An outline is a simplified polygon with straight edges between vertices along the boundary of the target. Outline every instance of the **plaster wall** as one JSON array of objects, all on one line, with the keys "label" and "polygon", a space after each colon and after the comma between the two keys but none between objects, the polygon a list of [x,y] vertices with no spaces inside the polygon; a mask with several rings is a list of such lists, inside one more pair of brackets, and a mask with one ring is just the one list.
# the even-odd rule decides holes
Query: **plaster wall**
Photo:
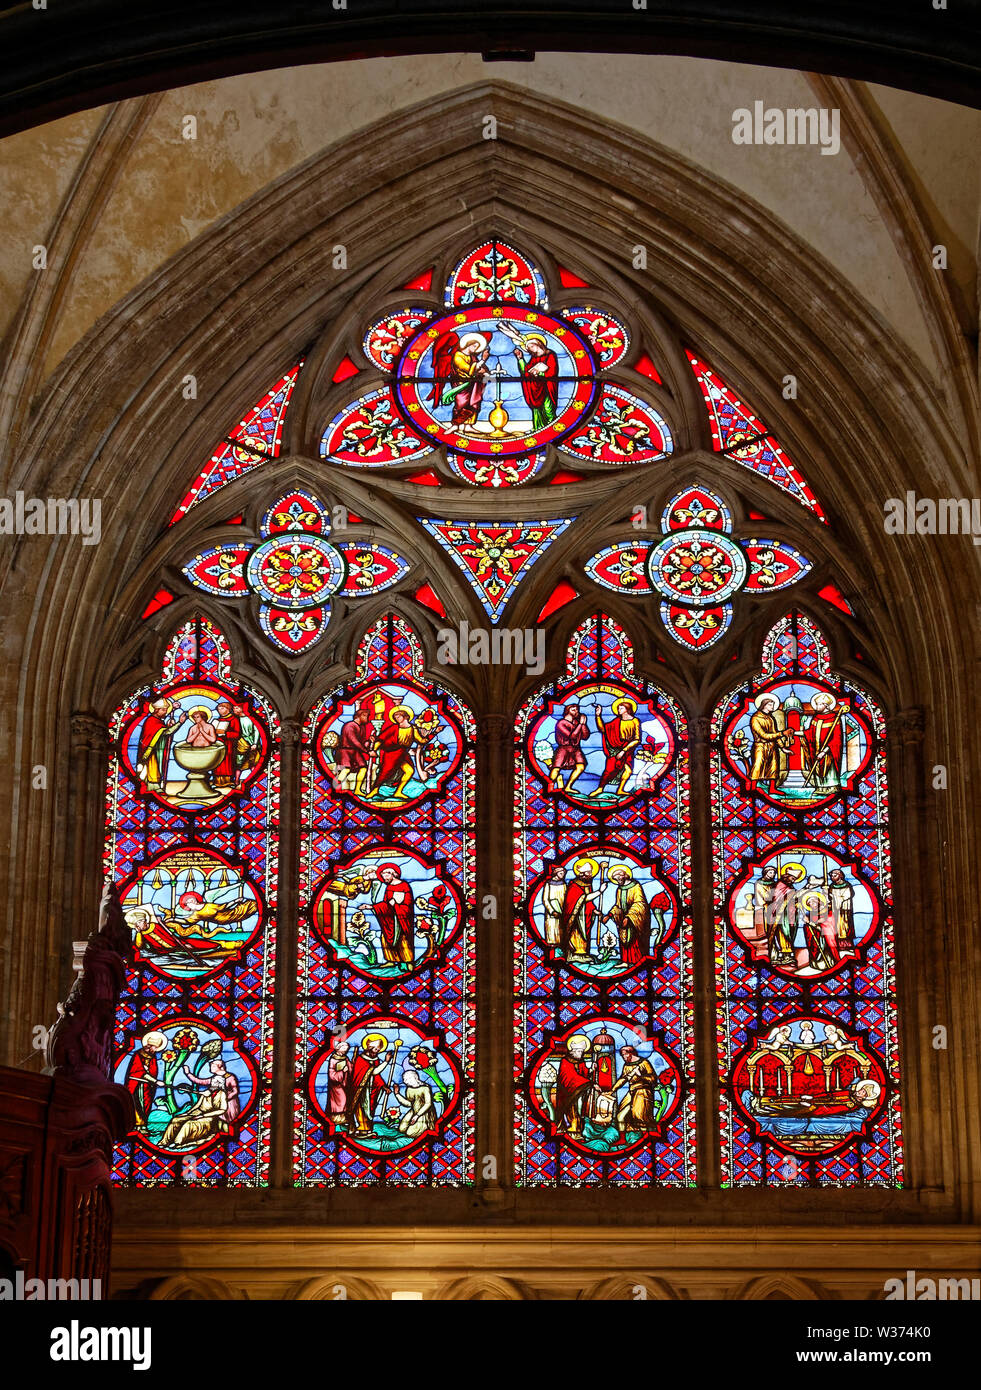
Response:
[{"label": "plaster wall", "polygon": [[[372,122],[458,87],[495,77],[639,132],[742,190],[780,220],[840,271],[906,343],[933,376],[941,375],[923,313],[889,229],[863,181],[862,172],[845,147],[831,157],[812,147],[733,145],[732,110],[758,101],[785,109],[819,104],[804,73],[691,58],[545,53],[531,63],[484,64],[477,55],[431,55],[282,69],[204,83],[167,92],[131,152],[75,272],[44,358],[45,376],[112,305],[188,243],[271,181]],[[965,303],[974,303],[974,239],[979,202],[977,180],[968,176],[981,125],[981,114],[934,99],[875,88],[937,222],[937,235],[951,242],[951,270]],[[16,213],[0,253],[1,327],[7,326],[31,272],[29,248],[40,240],[105,108],[51,124],[0,142],[0,187],[5,185]],[[196,117],[197,139],[182,138],[182,119]]]}]

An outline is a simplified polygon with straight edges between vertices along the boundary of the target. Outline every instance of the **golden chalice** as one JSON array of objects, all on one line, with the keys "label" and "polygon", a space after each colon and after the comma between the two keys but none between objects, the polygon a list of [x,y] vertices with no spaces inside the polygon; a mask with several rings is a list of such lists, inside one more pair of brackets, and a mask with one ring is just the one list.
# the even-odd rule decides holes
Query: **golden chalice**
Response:
[{"label": "golden chalice", "polygon": [[183,788],[174,793],[176,799],[203,802],[212,801],[218,794],[206,779],[206,774],[210,773],[222,762],[226,751],[223,742],[198,747],[184,741],[174,745],[173,752],[177,764],[189,774]]}]

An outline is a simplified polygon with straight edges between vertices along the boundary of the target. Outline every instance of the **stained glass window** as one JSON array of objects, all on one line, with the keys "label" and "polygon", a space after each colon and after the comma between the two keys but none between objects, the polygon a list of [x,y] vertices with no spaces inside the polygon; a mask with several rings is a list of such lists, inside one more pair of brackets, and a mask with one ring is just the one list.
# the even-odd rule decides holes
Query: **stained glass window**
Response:
[{"label": "stained glass window", "polygon": [[[535,480],[556,447],[595,469],[642,464],[666,458],[675,450],[670,425],[654,406],[603,374],[627,360],[631,338],[625,322],[608,309],[584,303],[550,312],[545,274],[524,251],[493,238],[467,250],[446,278],[442,305],[409,304],[386,311],[367,326],[361,341],[366,362],[385,373],[385,385],[361,392],[333,415],[322,434],[320,455],[335,465],[362,468],[390,468],[416,463],[440,448],[450,475],[475,487],[512,487]],[[431,469],[406,478],[438,487],[444,479]],[[558,270],[561,286],[589,289],[585,281]],[[644,366],[651,360],[642,352],[637,359],[638,373],[660,380]]]},{"label": "stained glass window", "polygon": [[726,635],[733,617],[733,600],[737,594],[763,595],[797,582],[813,569],[809,560],[790,543],[762,537],[734,537],[731,512],[721,497],[700,485],[689,485],[670,499],[661,517],[661,537],[656,541],[632,541],[606,547],[584,563],[586,575],[601,587],[630,596],[660,595],[659,615],[669,635],[680,645],[698,651],[714,645]]},{"label": "stained glass window", "polygon": [[420,641],[402,618],[391,616],[378,621],[361,641],[355,680],[319,700],[306,723],[303,756],[303,840],[300,903],[295,1182],[311,1186],[459,1186],[473,1179],[474,979],[474,723],[464,704],[424,677]]},{"label": "stained glass window", "polygon": [[181,501],[170,523],[176,523],[194,506],[215,491],[279,455],[285,417],[302,364],[302,359],[264,395],[218,445]]},{"label": "stained glass window", "polygon": [[618,624],[602,614],[579,627],[571,642],[566,679],[534,696],[519,713],[516,734],[515,868],[516,1022],[516,1181],[521,1185],[685,1186],[695,1183],[695,1128],[689,837],[689,780],[685,725],[680,709],[663,691],[634,675],[632,645]]},{"label": "stained glass window", "polygon": [[865,691],[831,671],[825,638],[805,616],[793,613],[776,625],[767,637],[760,676],[734,690],[717,706],[712,725],[712,767],[723,1176],[733,1186],[897,1186],[903,1182],[887,792],[881,712]]},{"label": "stained glass window", "polygon": [[258,600],[258,621],[264,635],[276,648],[291,656],[303,654],[320,641],[330,624],[335,596],[352,600],[374,594],[401,581],[409,572],[409,562],[388,547],[368,541],[333,542],[330,509],[311,493],[297,488],[273,502],[259,522],[257,538],[239,543],[211,545],[194,556],[183,568],[184,576],[197,588],[222,599],[242,600],[251,596]]},{"label": "stained glass window", "polygon": [[[338,671],[301,708],[300,788],[286,787],[282,816],[299,829],[297,854],[277,867],[280,796],[277,710],[233,674],[226,639],[208,616],[184,622],[169,644],[161,677],[114,713],[106,856],[133,936],[135,960],[120,1009],[116,1076],[133,1093],[137,1124],[117,1153],[115,1180],[128,1185],[261,1185],[272,1178],[305,1187],[463,1187],[475,1181],[476,1096],[513,1108],[515,1181],[523,1187],[683,1188],[696,1183],[696,1086],[714,1104],[714,1080],[695,1074],[693,914],[714,910],[717,960],[702,962],[703,1022],[717,1031],[723,1180],[726,1186],[891,1186],[903,1183],[883,718],[871,695],[831,669],[824,637],[797,613],[771,629],[759,675],[733,689],[714,709],[709,781],[690,782],[687,718],[710,715],[737,635],[775,591],[792,585],[832,621],[862,626],[861,600],[834,569],[826,515],[800,467],[712,366],[679,348],[642,307],[530,250],[483,233],[479,242],[418,259],[419,274],[313,350],[318,366],[304,405],[319,453],[292,477],[257,470],[280,456],[302,360],[283,374],[213,449],[172,515],[186,539],[171,565],[141,590],[142,621],[157,631],[189,596],[253,636],[257,666],[284,692]],[[476,719],[514,716],[514,745],[489,775],[514,779],[514,823],[486,826],[490,862],[513,854],[515,1035],[503,1058],[492,1040],[476,1075],[477,895],[500,896],[477,865]],[[277,923],[290,977],[297,948],[293,1085],[276,1114],[292,1111],[292,1168],[270,1169],[270,1134],[277,872],[290,910]],[[468,670],[556,629],[581,604],[562,675],[540,689]],[[705,478],[674,386],[693,372],[716,454]],[[617,615],[633,611],[644,650],[690,706],[635,670],[635,648],[615,617],[590,611],[588,596]],[[227,486],[234,498],[216,526],[202,524],[196,503]],[[798,502],[800,528],[769,516],[775,486]],[[425,671],[423,643],[453,669],[445,686]],[[538,616],[532,629],[502,628],[515,612]],[[533,490],[512,509],[503,489]]]},{"label": "stained glass window", "polygon": [[446,308],[465,308],[480,304],[512,303],[548,308],[548,299],[542,273],[529,257],[506,243],[493,239],[467,251],[450,275],[444,294]]},{"label": "stained glass window", "polygon": [[161,680],[138,691],[115,711],[111,728],[114,750],[108,786],[106,869],[118,885],[126,921],[132,933],[135,958],[117,1014],[116,1080],[128,1088],[135,1102],[135,1127],[116,1151],[114,1178],[119,1184],[145,1187],[171,1184],[257,1186],[268,1178],[279,797],[278,723],[272,707],[253,690],[233,679],[228,648],[221,632],[205,618],[184,623],[168,646]]},{"label": "stained glass window", "polygon": [[574,517],[524,523],[484,521],[479,522],[451,521],[419,518],[420,523],[444,546],[473,589],[491,621],[497,623],[519,584],[556,538],[568,528]]},{"label": "stained glass window", "polygon": [[791,460],[760,418],[741,402],[732,390],[710,366],[688,351],[686,356],[700,388],[710,418],[713,447],[788,493],[822,520],[827,521],[824,512],[800,470]]}]

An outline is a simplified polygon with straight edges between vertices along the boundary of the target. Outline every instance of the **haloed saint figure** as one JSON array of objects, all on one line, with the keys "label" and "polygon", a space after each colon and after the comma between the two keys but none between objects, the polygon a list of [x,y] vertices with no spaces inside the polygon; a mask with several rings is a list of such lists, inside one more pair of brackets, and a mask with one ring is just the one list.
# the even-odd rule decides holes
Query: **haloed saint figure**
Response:
[{"label": "haloed saint figure", "polygon": [[801,678],[792,682],[782,682],[746,698],[730,720],[725,731],[724,746],[729,760],[751,789],[780,804],[807,808],[851,789],[869,759],[870,731],[848,697]]},{"label": "haloed saint figure", "polygon": [[545,779],[549,794],[561,793],[578,802],[593,806],[616,805],[653,790],[670,765],[675,741],[670,726],[654,705],[615,683],[597,681],[583,684],[545,702],[542,714],[532,723],[527,746],[532,768]]},{"label": "haloed saint figure", "polygon": [[124,728],[120,744],[121,759],[143,792],[150,793],[173,808],[193,811],[214,805],[230,797],[241,796],[262,765],[268,746],[268,733],[246,698],[212,685],[190,684],[160,690]]},{"label": "haloed saint figure", "polygon": [[349,1031],[339,1027],[315,1059],[310,1070],[309,1097],[328,1138],[342,1136],[362,1149],[375,1153],[398,1153],[418,1146],[439,1135],[460,1101],[460,1078],[456,1063],[437,1036],[427,1036],[408,1019],[396,1017],[378,1017],[362,1020]]},{"label": "haloed saint figure", "polygon": [[582,853],[547,863],[544,871],[532,884],[527,911],[532,930],[548,949],[550,961],[565,964],[586,976],[603,978],[625,975],[661,956],[664,947],[674,936],[677,921],[676,890],[669,880],[624,847],[585,845]]},{"label": "haloed saint figure", "polygon": [[531,1065],[530,1092],[535,1109],[547,1120],[550,1133],[589,1153],[602,1154],[631,1149],[655,1138],[682,1101],[683,1086],[677,1062],[662,1044],[649,1038],[624,1018],[585,1016],[562,1034],[557,1034]]},{"label": "haloed saint figure", "polygon": [[455,770],[462,752],[462,731],[449,713],[425,691],[407,683],[381,682],[360,688],[356,699],[343,701],[327,712],[319,727],[315,742],[318,763],[336,792],[345,793],[370,806],[390,808],[407,806],[438,789]]},{"label": "haloed saint figure", "polygon": [[540,311],[510,305],[497,308],[473,308],[443,317],[420,329],[406,344],[395,373],[395,398],[413,427],[438,442],[475,455],[521,453],[557,441],[583,423],[595,396],[596,359],[592,348],[577,326]]},{"label": "haloed saint figure", "polygon": [[355,857],[332,868],[316,889],[312,906],[312,922],[318,936],[330,949],[334,958],[375,979],[397,980],[441,959],[463,921],[460,891],[442,866],[413,851],[394,845],[373,846]]},{"label": "haloed saint figure", "polygon": [[252,1109],[257,1089],[256,1074],[249,1058],[239,1044],[199,1018],[171,1018],[135,1038],[117,1062],[115,1080],[128,1088],[134,1100],[135,1120],[133,1134],[155,1150],[173,1154],[199,1152],[236,1137],[244,1115]]}]

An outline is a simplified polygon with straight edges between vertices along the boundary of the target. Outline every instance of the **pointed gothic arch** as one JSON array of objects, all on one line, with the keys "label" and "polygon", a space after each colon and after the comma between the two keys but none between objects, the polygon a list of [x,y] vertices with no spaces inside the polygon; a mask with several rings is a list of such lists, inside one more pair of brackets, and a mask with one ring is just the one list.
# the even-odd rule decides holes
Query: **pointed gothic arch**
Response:
[{"label": "pointed gothic arch", "polygon": [[[24,482],[67,492],[68,464],[47,464],[72,412],[76,480],[117,507],[112,557],[52,547],[45,560],[46,585],[73,593],[92,625],[84,630],[32,592],[21,546],[9,575],[20,656],[5,679],[23,684],[20,749],[43,745],[73,777],[70,797],[16,827],[25,905],[44,934],[53,932],[44,911],[53,885],[71,885],[61,902],[93,901],[95,836],[83,813],[98,796],[102,770],[98,726],[107,713],[106,691],[149,674],[149,652],[189,599],[140,625],[152,575],[164,564],[176,569],[194,543],[190,517],[164,536],[160,519],[230,422],[323,331],[323,359],[351,339],[344,303],[413,273],[473,239],[472,222],[530,244],[630,300],[672,362],[686,343],[694,345],[768,423],[829,505],[835,538],[822,540],[780,495],[767,499],[781,525],[801,527],[862,606],[856,618],[819,612],[848,672],[863,658],[877,666],[872,684],[896,723],[897,793],[913,808],[924,795],[916,710],[930,703],[938,712],[934,738],[971,748],[965,711],[938,698],[948,671],[964,672],[957,627],[968,581],[931,554],[903,574],[896,555],[912,557],[903,538],[884,538],[872,494],[902,495],[908,455],[922,476],[930,469],[952,495],[964,491],[961,457],[918,370],[845,285],[790,236],[732,190],[622,130],[496,83],[452,96],[372,129],[274,185],[137,290],[64,362],[42,392],[19,462]],[[644,634],[691,721],[696,759],[709,700],[746,668],[775,605],[765,598],[756,612],[734,617],[730,646],[693,665],[652,626]],[[432,505],[433,493],[406,482],[384,496],[369,480],[324,472],[287,432],[287,449],[260,477],[272,498],[297,479],[331,492],[393,536],[407,515]],[[921,1104],[929,1073],[927,1056],[912,1079],[915,1181],[953,1204],[955,1151]],[[652,249],[645,277],[598,244],[592,218],[608,187],[611,156],[620,182],[639,196],[623,230]],[[903,820],[901,897],[912,914],[930,899],[967,903],[967,874],[938,881],[913,817]],[[758,502],[761,484],[728,474],[704,431],[696,445],[697,393],[665,365],[665,380],[674,386],[679,438],[688,425],[700,477]],[[460,694],[482,712],[481,734],[506,745],[514,696],[530,687],[520,674],[492,683],[478,673],[459,681]],[[581,509],[608,541],[626,512],[627,494],[599,479],[562,485],[563,510]],[[275,677],[268,653],[250,643],[243,675],[276,685],[288,734],[309,707],[309,685]],[[455,622],[472,610],[451,562],[416,534],[409,542]],[[912,933],[901,946],[902,974],[923,979],[942,1001],[964,942],[941,961]],[[452,140],[446,128],[489,108],[509,131],[510,153]],[[542,561],[536,576],[541,595],[593,553],[571,534]],[[173,383],[189,356],[217,386],[184,416],[174,408]],[[789,410],[777,387],[790,343],[814,389],[808,410]],[[584,590],[552,620],[546,675],[561,671],[562,641],[593,602]],[[195,508],[202,534],[252,497],[253,477]],[[12,973],[22,1017],[35,1017],[38,991],[21,948]],[[403,156],[423,147],[432,176],[425,200],[414,196]],[[358,236],[358,264],[337,277],[326,242]],[[407,596],[394,605],[417,623],[429,654],[439,626]],[[954,795],[941,810],[958,864],[967,851]],[[468,200],[470,211],[429,225],[429,208],[452,197]],[[515,515],[538,516],[557,490],[515,498]],[[882,433],[866,438],[857,427],[866,399],[876,399]],[[532,624],[543,604],[519,589],[514,620]],[[309,451],[318,397],[293,401],[310,415],[301,443]],[[640,501],[660,486],[653,471],[630,481]],[[651,210],[642,193],[662,186],[672,215]],[[80,830],[69,846],[58,829],[67,803]],[[751,273],[760,287],[747,335],[745,285]],[[335,197],[336,221],[323,237],[324,187]],[[615,594],[609,608],[628,626],[635,608]],[[487,1119],[485,1152],[502,1153],[501,1135]],[[277,1160],[281,1183],[289,1170],[281,1137]],[[487,787],[491,807],[507,804],[501,788]],[[808,592],[800,605],[818,616],[819,598]],[[455,514],[473,513],[473,499],[460,495]],[[570,184],[567,149],[576,149],[576,182]],[[220,620],[218,604],[201,605]]]}]

